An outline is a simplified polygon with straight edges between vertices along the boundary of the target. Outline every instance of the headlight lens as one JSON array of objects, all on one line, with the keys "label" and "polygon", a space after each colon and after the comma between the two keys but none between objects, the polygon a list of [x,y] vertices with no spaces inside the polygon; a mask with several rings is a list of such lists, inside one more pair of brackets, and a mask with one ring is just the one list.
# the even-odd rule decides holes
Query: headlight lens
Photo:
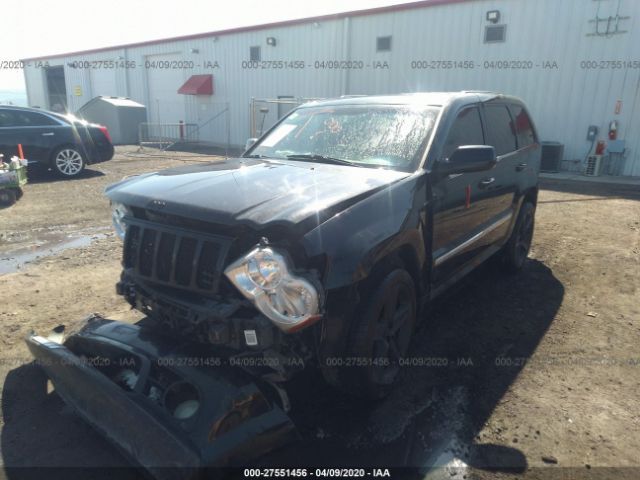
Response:
[{"label": "headlight lens", "polygon": [[129,209],[125,205],[120,203],[112,202],[111,206],[112,210],[112,220],[114,229],[117,235],[120,239],[124,239],[126,231],[126,224],[124,221],[125,216],[129,215]]},{"label": "headlight lens", "polygon": [[319,318],[319,293],[317,288],[308,280],[291,273],[286,260],[284,256],[268,246],[260,246],[233,263],[225,270],[225,274],[244,296],[248,299],[266,316],[283,331],[288,332],[294,331],[306,325]]}]

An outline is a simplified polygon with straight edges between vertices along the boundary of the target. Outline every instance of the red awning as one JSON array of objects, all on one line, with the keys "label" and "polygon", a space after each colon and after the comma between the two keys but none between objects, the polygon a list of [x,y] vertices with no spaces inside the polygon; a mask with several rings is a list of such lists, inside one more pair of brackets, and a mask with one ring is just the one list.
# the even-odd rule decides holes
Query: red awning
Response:
[{"label": "red awning", "polygon": [[193,95],[213,95],[213,78],[212,74],[203,74],[201,75],[192,75],[178,90],[178,94]]}]

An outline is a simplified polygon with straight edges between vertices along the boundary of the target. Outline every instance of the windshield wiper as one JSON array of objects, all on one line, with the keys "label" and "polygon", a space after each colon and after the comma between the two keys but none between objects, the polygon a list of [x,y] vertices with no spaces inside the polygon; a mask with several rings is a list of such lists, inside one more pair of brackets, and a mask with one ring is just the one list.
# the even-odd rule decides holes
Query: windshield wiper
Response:
[{"label": "windshield wiper", "polygon": [[351,166],[362,167],[362,166],[352,162],[346,160],[315,154],[294,154],[285,156],[287,159],[298,160],[309,160],[318,162],[323,163],[329,163],[334,164]]},{"label": "windshield wiper", "polygon": [[252,154],[244,156],[241,158],[268,158],[267,156],[259,154]]}]

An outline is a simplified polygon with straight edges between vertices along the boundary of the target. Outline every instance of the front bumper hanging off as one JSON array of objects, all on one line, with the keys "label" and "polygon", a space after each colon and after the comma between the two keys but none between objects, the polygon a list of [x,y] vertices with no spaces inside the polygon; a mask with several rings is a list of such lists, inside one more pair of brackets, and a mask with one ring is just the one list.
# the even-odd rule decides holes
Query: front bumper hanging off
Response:
[{"label": "front bumper hanging off", "polygon": [[174,338],[168,338],[138,326],[91,316],[82,327],[61,344],[36,335],[29,336],[26,340],[29,350],[52,381],[57,393],[97,430],[157,478],[181,478],[197,474],[198,468],[241,465],[296,438],[295,427],[284,411],[261,390],[250,376],[240,369],[227,366],[216,357],[203,355],[198,346],[184,344]]}]

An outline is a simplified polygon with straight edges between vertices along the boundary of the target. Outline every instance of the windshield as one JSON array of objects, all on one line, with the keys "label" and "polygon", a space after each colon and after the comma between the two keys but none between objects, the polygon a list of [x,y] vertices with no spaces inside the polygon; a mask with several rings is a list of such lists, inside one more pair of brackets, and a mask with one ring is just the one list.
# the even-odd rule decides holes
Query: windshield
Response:
[{"label": "windshield", "polygon": [[415,171],[430,136],[439,109],[434,107],[423,107],[387,105],[373,106],[359,106],[350,105],[335,107],[309,107],[296,110],[250,150],[249,155],[281,159],[305,160],[350,163],[361,166],[408,171]]}]

